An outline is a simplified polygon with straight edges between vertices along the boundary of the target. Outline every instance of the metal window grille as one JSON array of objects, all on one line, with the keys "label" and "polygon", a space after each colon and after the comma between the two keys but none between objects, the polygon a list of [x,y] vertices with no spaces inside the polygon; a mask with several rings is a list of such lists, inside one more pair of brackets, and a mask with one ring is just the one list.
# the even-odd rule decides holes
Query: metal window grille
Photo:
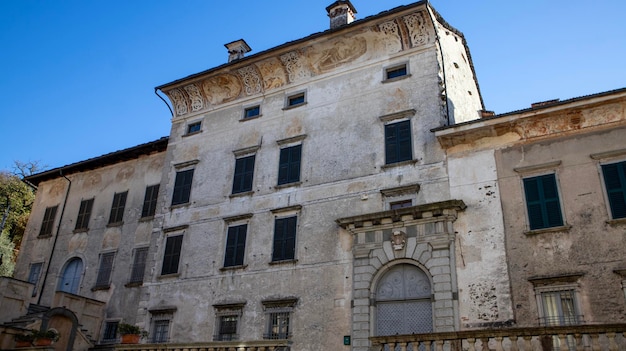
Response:
[{"label": "metal window grille", "polygon": [[154,322],[153,343],[164,343],[168,342],[169,336],[169,327],[170,321],[168,320],[158,320]]},{"label": "metal window grille", "polygon": [[271,312],[268,317],[269,319],[268,332],[264,336],[265,339],[270,339],[274,340],[281,339],[287,339],[291,337],[290,332],[290,312],[283,312]]},{"label": "metal window grille", "polygon": [[238,315],[227,315],[225,316],[219,316],[219,330],[218,334],[214,338],[214,340],[219,341],[230,341],[238,339],[237,331]]},{"label": "metal window grille", "polygon": [[104,331],[102,339],[105,342],[115,342],[117,339],[117,330],[119,322],[106,322]]}]

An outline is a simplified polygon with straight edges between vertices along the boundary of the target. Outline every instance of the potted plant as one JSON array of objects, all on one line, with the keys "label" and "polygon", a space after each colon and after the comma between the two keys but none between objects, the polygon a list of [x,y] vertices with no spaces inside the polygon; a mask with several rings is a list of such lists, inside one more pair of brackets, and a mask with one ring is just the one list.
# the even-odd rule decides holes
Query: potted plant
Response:
[{"label": "potted plant", "polygon": [[58,341],[59,337],[59,333],[53,329],[49,329],[44,331],[33,331],[34,342],[32,343],[36,346],[49,346],[54,342]]},{"label": "potted plant", "polygon": [[28,347],[31,346],[35,338],[32,332],[28,332],[30,333],[22,334],[16,334],[14,335],[14,339],[16,344],[16,348],[24,347]]},{"label": "potted plant", "polygon": [[121,337],[121,344],[137,344],[141,338],[146,337],[148,335],[146,331],[135,325],[124,323],[119,323],[117,330]]}]

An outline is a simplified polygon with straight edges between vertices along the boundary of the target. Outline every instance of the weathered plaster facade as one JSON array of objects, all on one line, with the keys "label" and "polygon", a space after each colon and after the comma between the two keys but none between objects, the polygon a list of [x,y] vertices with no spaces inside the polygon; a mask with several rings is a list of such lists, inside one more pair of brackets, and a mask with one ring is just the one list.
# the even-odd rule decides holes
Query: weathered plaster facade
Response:
[{"label": "weathered plaster facade", "polygon": [[[624,243],[624,220],[612,218],[601,166],[626,160],[626,91],[623,89],[551,104],[436,131],[440,143],[447,148],[449,164],[467,168],[476,163],[476,157],[483,157],[481,175],[471,178],[470,186],[501,198],[508,267],[516,325],[526,327],[550,323],[541,307],[542,293],[554,291],[572,291],[575,318],[568,322],[575,324],[623,323],[626,309],[623,286],[626,251]],[[563,224],[548,228],[530,230],[523,179],[544,174],[554,174],[556,179]],[[497,184],[488,190],[484,184],[491,184],[497,171]]]}]

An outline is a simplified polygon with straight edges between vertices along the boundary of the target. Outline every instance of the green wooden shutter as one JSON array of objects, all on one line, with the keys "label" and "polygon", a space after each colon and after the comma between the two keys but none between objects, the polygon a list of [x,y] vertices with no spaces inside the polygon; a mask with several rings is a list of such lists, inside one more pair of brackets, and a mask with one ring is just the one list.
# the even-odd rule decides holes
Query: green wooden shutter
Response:
[{"label": "green wooden shutter", "polygon": [[226,249],[224,266],[226,267],[243,265],[244,258],[246,237],[247,225],[246,224],[242,225],[229,227],[227,237]]},{"label": "green wooden shutter", "polygon": [[555,176],[556,175],[552,174],[523,179],[529,221],[529,225],[531,230],[547,228],[558,226],[562,226],[563,222]]},{"label": "green wooden shutter", "polygon": [[624,162],[602,165],[602,169],[610,207],[611,209],[611,215],[613,219],[626,218],[626,160]]}]

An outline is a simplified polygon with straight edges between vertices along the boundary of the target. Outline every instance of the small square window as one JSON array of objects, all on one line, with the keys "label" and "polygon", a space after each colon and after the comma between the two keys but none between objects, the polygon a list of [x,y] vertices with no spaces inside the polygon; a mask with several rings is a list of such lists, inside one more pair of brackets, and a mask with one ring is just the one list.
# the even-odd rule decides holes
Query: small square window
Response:
[{"label": "small square window", "polygon": [[189,134],[196,133],[201,131],[201,122],[199,121],[200,122],[195,122],[188,125],[187,128],[187,134]]},{"label": "small square window", "polygon": [[284,108],[289,108],[296,107],[302,105],[306,103],[306,96],[305,92],[301,92],[287,97],[286,103],[286,107]]},{"label": "small square window", "polygon": [[246,119],[260,116],[260,105],[256,105],[256,106],[249,107],[244,109],[244,117],[242,118]]},{"label": "small square window", "polygon": [[407,76],[408,72],[406,64],[405,65],[397,66],[385,69],[385,79],[388,80],[404,76]]}]

